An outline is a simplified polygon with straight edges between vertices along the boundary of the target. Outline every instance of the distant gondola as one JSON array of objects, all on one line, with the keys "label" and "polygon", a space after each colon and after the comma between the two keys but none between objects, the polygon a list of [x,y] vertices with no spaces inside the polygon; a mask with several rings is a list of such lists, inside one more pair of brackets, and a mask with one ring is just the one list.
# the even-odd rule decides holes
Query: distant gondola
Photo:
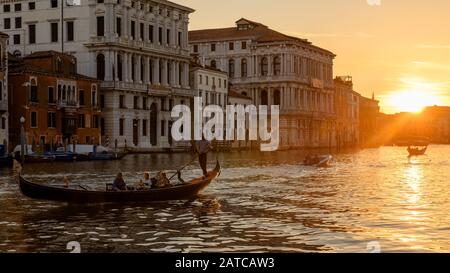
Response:
[{"label": "distant gondola", "polygon": [[409,157],[416,156],[420,156],[425,154],[427,150],[428,147],[425,147],[421,149],[417,148],[414,148],[408,147],[407,152],[408,150],[409,156]]},{"label": "distant gondola", "polygon": [[186,200],[194,197],[220,175],[221,167],[218,161],[216,167],[205,176],[193,180],[182,184],[165,188],[128,191],[100,191],[88,190],[81,187],[78,189],[50,186],[34,183],[20,176],[20,191],[26,196],[31,198],[72,203],[98,203],[121,202],[149,202],[175,200]]}]

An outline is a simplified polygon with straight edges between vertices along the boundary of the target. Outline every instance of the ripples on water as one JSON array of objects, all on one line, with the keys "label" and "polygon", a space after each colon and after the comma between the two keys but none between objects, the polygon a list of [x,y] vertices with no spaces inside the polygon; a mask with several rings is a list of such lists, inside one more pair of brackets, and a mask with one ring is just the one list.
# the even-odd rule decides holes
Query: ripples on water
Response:
[{"label": "ripples on water", "polygon": [[[0,252],[66,252],[66,244],[71,241],[79,241],[83,252],[202,252],[209,251],[244,252],[310,252],[367,252],[367,242],[379,241],[382,251],[450,251],[450,213],[449,198],[450,146],[431,146],[426,157],[408,160],[404,148],[387,147],[337,155],[332,168],[317,169],[298,165],[306,154],[301,151],[286,151],[268,154],[249,152],[218,155],[223,167],[222,177],[207,188],[196,201],[177,201],[152,204],[111,204],[79,206],[29,199],[21,195],[8,170],[0,170]],[[70,176],[72,183],[101,189],[106,182],[111,182],[116,171],[123,171],[129,184],[137,182],[143,170],[157,171],[181,166],[190,159],[190,155],[154,155],[131,155],[119,162],[82,162],[71,164],[59,163],[24,166],[30,180],[60,184],[64,175]],[[185,179],[201,175],[195,164],[184,171]]]}]

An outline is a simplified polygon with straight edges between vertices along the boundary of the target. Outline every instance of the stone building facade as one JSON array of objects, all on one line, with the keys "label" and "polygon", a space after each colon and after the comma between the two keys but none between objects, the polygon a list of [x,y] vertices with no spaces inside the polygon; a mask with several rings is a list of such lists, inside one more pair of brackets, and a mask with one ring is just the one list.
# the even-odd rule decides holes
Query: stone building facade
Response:
[{"label": "stone building facade", "polygon": [[335,99],[336,125],[336,143],[338,148],[349,147],[355,147],[359,145],[360,141],[360,94],[353,90],[353,81],[351,76],[339,76],[334,79],[335,93]]},{"label": "stone building facade", "polygon": [[243,95],[251,97],[254,105],[280,105],[280,148],[299,147],[327,147],[335,145],[335,125],[333,77],[333,61],[335,56],[332,52],[315,46],[306,40],[286,35],[273,30],[262,24],[245,19],[241,19],[236,22],[236,26],[228,28],[189,31],[189,40],[191,55],[199,58],[208,65],[229,73],[230,88]]},{"label": "stone building facade", "polygon": [[44,144],[48,148],[59,144],[76,142],[80,144],[98,144],[100,140],[100,122],[99,91],[100,81],[80,74],[76,73],[76,57],[52,51],[34,53],[22,58],[11,57],[9,69],[10,141],[14,147],[20,144],[21,117],[25,118],[24,128],[25,128],[27,144]]},{"label": "stone building facade", "polygon": [[8,107],[8,54],[7,49],[8,35],[0,32],[0,144],[4,145],[5,153],[9,150],[9,146],[8,137],[9,131],[8,129],[9,125],[8,118],[9,120]]},{"label": "stone building facade", "polygon": [[103,108],[101,122],[103,143],[112,143],[117,141],[119,147],[127,147],[133,149],[152,149],[169,148],[177,144],[171,141],[169,132],[172,121],[170,117],[171,106],[189,100],[193,95],[189,86],[189,65],[188,32],[189,14],[194,10],[166,0],[106,0],[50,1],[33,2],[25,1],[2,1],[0,8],[9,12],[0,13],[0,29],[10,34],[10,52],[18,56],[44,50],[64,51],[78,57],[78,72],[101,80],[101,104]]}]

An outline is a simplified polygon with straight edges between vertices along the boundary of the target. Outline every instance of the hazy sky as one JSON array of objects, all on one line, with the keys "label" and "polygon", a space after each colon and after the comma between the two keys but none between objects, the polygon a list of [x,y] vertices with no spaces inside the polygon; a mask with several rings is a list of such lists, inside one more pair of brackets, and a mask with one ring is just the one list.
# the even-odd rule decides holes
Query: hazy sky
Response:
[{"label": "hazy sky", "polygon": [[411,103],[450,105],[450,0],[382,0],[380,5],[370,6],[368,2],[377,0],[201,0],[175,0],[173,1],[196,9],[190,18],[190,30],[233,26],[235,21],[242,17],[263,23],[276,30],[291,35],[306,38],[315,44],[336,53],[334,75],[352,75],[357,92],[370,97],[373,91],[381,102],[382,112],[395,112],[412,108],[401,104],[409,98]]}]

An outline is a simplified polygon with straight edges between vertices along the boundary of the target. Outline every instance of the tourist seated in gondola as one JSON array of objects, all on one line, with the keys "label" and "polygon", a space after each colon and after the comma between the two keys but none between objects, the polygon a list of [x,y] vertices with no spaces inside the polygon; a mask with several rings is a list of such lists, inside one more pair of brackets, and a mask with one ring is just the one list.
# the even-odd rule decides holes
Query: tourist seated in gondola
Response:
[{"label": "tourist seated in gondola", "polygon": [[112,189],[115,191],[123,191],[127,190],[127,187],[125,181],[124,181],[122,173],[118,173],[115,180],[114,180]]},{"label": "tourist seated in gondola", "polygon": [[167,177],[165,172],[158,172],[158,174],[152,180],[152,188],[164,188],[169,187],[172,185]]}]

